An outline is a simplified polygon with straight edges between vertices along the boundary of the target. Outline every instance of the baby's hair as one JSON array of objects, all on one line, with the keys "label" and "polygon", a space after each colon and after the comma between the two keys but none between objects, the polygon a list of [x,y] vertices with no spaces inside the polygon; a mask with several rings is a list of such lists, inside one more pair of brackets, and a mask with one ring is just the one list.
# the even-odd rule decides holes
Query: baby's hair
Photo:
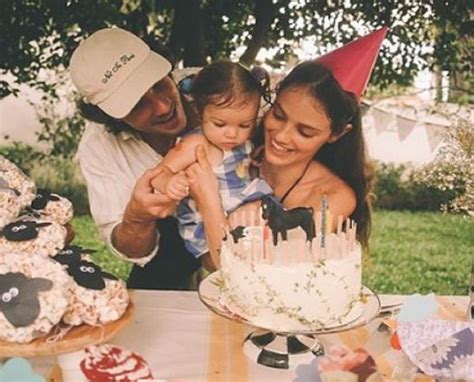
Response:
[{"label": "baby's hair", "polygon": [[247,100],[249,95],[256,95],[263,96],[265,100],[269,100],[269,77],[267,72],[262,68],[258,67],[250,70],[241,64],[226,60],[220,60],[206,66],[194,77],[191,88],[191,94],[199,113],[202,113],[204,108],[209,104],[220,106],[227,106],[237,101],[243,103]]}]

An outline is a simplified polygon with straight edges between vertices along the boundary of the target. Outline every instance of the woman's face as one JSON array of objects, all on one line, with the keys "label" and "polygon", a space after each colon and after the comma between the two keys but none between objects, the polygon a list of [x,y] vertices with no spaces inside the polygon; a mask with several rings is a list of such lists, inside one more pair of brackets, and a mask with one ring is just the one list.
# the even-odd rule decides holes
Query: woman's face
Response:
[{"label": "woman's face", "polygon": [[150,134],[174,136],[183,131],[186,125],[187,121],[183,106],[178,89],[172,79],[167,75],[146,92],[128,115],[122,120],[133,128],[143,133]]},{"label": "woman's face", "polygon": [[286,89],[279,94],[274,104],[264,118],[265,144],[265,158],[270,164],[281,166],[300,163],[306,163],[311,160],[321,147],[326,144],[331,136],[330,122],[323,107],[309,92],[307,88],[300,87]]}]

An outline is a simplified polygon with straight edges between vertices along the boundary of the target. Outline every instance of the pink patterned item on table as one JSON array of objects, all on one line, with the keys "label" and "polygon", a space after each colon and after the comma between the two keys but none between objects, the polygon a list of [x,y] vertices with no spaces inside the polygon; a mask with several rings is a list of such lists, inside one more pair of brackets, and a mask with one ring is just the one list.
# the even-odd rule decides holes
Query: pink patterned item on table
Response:
[{"label": "pink patterned item on table", "polygon": [[412,362],[417,366],[425,373],[436,378],[446,378],[456,380],[462,379],[469,381],[474,381],[474,323],[465,321],[445,320],[430,319],[422,321],[399,322],[397,330],[402,348]]},{"label": "pink patterned item on table", "polygon": [[383,379],[380,373],[378,373],[376,364],[372,356],[364,348],[359,348],[352,351],[345,346],[335,345],[330,348],[326,356],[321,359],[318,366],[322,382],[339,381],[357,381],[361,382],[366,381],[382,381]]},{"label": "pink patterned item on table", "polygon": [[83,373],[90,382],[106,382],[111,381],[132,382],[141,380],[152,379],[153,375],[146,361],[138,354],[115,345],[104,344],[97,346],[89,346],[85,348],[86,357],[81,361],[80,366]]}]

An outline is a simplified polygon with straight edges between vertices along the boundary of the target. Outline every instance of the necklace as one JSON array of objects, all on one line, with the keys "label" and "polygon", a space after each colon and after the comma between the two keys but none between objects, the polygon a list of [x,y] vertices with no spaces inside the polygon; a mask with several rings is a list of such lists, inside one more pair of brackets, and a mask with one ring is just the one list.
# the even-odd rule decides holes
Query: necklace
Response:
[{"label": "necklace", "polygon": [[299,183],[305,175],[312,161],[310,160],[301,174],[291,185],[286,191],[280,199],[280,201],[282,204],[291,192]]}]

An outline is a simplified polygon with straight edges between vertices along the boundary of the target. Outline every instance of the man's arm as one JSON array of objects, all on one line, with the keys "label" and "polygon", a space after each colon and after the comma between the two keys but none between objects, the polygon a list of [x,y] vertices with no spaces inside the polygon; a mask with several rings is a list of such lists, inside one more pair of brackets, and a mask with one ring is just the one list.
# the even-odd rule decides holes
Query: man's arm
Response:
[{"label": "man's arm", "polygon": [[166,186],[169,181],[174,175],[190,166],[191,164],[196,162],[196,157],[195,152],[198,145],[207,146],[207,142],[204,136],[200,134],[194,134],[180,140],[166,155],[160,163],[159,166],[163,167],[163,170],[160,175],[151,180],[152,187],[163,193],[166,193]]},{"label": "man's arm", "polygon": [[[159,233],[157,233],[155,220],[166,216],[174,211],[174,204],[165,196],[155,195],[150,184],[150,178],[159,174],[157,168],[150,170],[143,169],[143,174],[137,177],[125,161],[134,159],[126,155],[127,151],[120,145],[122,141],[106,131],[100,126],[90,125],[81,140],[77,156],[83,176],[87,185],[89,202],[92,215],[102,238],[116,256],[143,266],[149,261],[157,251]],[[139,161],[153,163],[153,159],[144,155]],[[125,158],[123,164],[116,158]]]},{"label": "man's arm", "polygon": [[159,175],[164,170],[158,166],[156,168],[146,171],[144,175],[137,181],[130,200],[126,207],[124,215],[121,222],[113,229],[111,240],[114,247],[119,251],[131,258],[139,258],[148,255],[155,248],[157,239],[156,220],[170,215],[176,210],[176,202],[164,194],[155,194],[151,184],[151,180]]}]

